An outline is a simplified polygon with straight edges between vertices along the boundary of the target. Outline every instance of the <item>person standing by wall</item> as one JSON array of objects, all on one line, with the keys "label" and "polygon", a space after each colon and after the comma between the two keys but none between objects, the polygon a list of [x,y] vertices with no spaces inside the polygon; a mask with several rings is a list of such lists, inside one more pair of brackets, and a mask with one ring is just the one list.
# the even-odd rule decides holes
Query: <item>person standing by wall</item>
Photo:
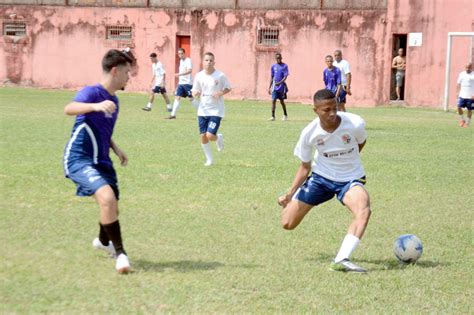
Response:
[{"label": "person standing by wall", "polygon": [[166,73],[162,64],[157,58],[157,54],[151,52],[150,57],[152,64],[152,84],[154,84],[152,90],[151,90],[148,104],[142,109],[146,111],[151,111],[153,104],[154,98],[154,94],[157,93],[161,94],[166,102],[167,110],[171,112],[171,107],[170,103],[165,86],[166,84]]},{"label": "person standing by wall", "polygon": [[[459,127],[467,127],[471,124],[472,110],[473,101],[474,93],[474,73],[472,70],[472,63],[470,62],[465,65],[465,70],[460,73],[458,77],[457,84],[458,99],[457,106],[459,117]],[[467,119],[464,118],[463,108],[467,108]]]},{"label": "person standing by wall", "polygon": [[268,92],[272,97],[272,116],[267,120],[274,121],[275,119],[276,101],[279,100],[283,110],[284,115],[282,118],[283,121],[287,121],[288,117],[286,107],[286,105],[284,101],[287,97],[288,88],[287,87],[286,80],[289,74],[289,70],[287,64],[282,62],[282,53],[276,53],[275,55],[276,63],[272,65],[271,72],[270,86],[269,87]]},{"label": "person standing by wall", "polygon": [[396,89],[397,101],[401,101],[401,89],[404,85],[405,75],[406,63],[406,59],[403,48],[399,48],[398,53],[398,54],[393,60],[392,65],[392,69],[396,69],[395,79],[396,81]]},{"label": "person standing by wall", "polygon": [[334,55],[334,60],[333,65],[339,69],[341,73],[341,92],[337,100],[338,106],[338,111],[346,111],[346,95],[352,95],[351,88],[352,77],[351,73],[350,66],[347,60],[343,59],[341,50],[335,50]]}]

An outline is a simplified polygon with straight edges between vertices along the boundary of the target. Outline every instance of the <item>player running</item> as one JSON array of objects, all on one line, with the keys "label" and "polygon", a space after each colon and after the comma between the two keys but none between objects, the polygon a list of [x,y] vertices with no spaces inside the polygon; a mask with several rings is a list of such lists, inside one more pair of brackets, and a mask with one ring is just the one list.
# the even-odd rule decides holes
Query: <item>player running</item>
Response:
[{"label": "player running", "polygon": [[353,220],[331,267],[334,271],[366,272],[366,270],[352,263],[349,258],[359,243],[363,235],[369,220],[371,212],[368,192],[364,189],[365,179],[365,173],[360,158],[360,153],[366,142],[365,122],[362,118],[354,114],[343,112],[338,112],[335,96],[331,91],[324,89],[315,93],[313,110],[318,117],[305,127],[294,150],[294,155],[300,159],[301,163],[289,191],[278,199],[278,203],[283,207],[281,221],[283,228],[289,230],[296,228],[305,216],[312,208],[335,197],[353,213]]}]

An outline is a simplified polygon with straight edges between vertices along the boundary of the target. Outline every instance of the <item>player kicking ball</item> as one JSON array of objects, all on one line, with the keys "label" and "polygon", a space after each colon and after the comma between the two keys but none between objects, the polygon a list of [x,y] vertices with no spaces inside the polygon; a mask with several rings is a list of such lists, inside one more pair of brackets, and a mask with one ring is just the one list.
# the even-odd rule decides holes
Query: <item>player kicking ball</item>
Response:
[{"label": "player kicking ball", "polygon": [[127,156],[115,143],[112,139],[112,135],[119,111],[119,101],[116,95],[116,91],[124,89],[129,79],[129,75],[134,59],[130,52],[112,49],[107,52],[102,60],[103,78],[100,84],[85,87],[77,93],[72,102],[66,105],[64,112],[68,115],[77,115],[71,137],[66,146],[64,157],[64,166],[65,176],[70,179],[77,185],[77,196],[94,196],[100,208],[99,223],[100,227],[99,237],[93,240],[93,247],[104,251],[116,258],[116,270],[120,273],[127,273],[131,270],[128,257],[123,246],[120,226],[118,218],[119,211],[118,206],[119,193],[116,175],[112,161],[108,155],[111,148],[119,158],[122,166],[126,166],[128,162]]},{"label": "player kicking ball", "polygon": [[205,52],[203,60],[203,70],[198,73],[195,78],[192,89],[193,97],[200,98],[197,111],[201,142],[202,148],[206,157],[205,166],[211,166],[213,163],[210,141],[216,141],[218,151],[224,150],[224,138],[221,133],[217,133],[220,126],[221,120],[224,116],[225,111],[224,98],[223,96],[231,91],[231,87],[225,74],[215,68],[215,58],[214,54],[210,52]]},{"label": "player kicking ball", "polygon": [[364,187],[365,181],[365,173],[360,158],[360,153],[366,142],[365,122],[359,115],[343,112],[337,112],[337,105],[335,96],[330,90],[319,90],[314,95],[314,105],[313,110],[318,117],[305,127],[294,150],[294,155],[301,160],[301,165],[297,171],[291,187],[287,193],[279,197],[278,202],[283,208],[281,222],[284,229],[291,230],[297,227],[304,217],[312,208],[335,197],[352,212],[353,220],[338,252],[331,266],[331,270],[363,273],[367,271],[351,262],[350,257],[362,238],[371,214],[369,196]]}]

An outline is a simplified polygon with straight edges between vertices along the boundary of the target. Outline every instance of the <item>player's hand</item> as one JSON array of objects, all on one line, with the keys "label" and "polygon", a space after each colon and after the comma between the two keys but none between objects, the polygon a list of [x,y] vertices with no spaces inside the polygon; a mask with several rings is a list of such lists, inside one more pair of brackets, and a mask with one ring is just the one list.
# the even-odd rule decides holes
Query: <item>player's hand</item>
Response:
[{"label": "player's hand", "polygon": [[121,163],[121,166],[127,166],[128,164],[128,159],[127,155],[121,150],[122,149],[116,148],[115,152],[119,158]]},{"label": "player's hand", "polygon": [[272,94],[272,90],[270,87],[268,90],[268,94],[271,95]]},{"label": "player's hand", "polygon": [[281,196],[278,199],[278,204],[283,207],[286,207],[287,205],[291,200],[290,196],[287,194],[285,194]]},{"label": "player's hand", "polygon": [[111,114],[115,112],[116,108],[116,107],[115,103],[109,100],[106,100],[99,103],[95,103],[93,106],[94,111],[97,112],[102,112],[106,114]]},{"label": "player's hand", "polygon": [[351,89],[349,88],[347,88],[346,92],[348,95],[352,95]]}]

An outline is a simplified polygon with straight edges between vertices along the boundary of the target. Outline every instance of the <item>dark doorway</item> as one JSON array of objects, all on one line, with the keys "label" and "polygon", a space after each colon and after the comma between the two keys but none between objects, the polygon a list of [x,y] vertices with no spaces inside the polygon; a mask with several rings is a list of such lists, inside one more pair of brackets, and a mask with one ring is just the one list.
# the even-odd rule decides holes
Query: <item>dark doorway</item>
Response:
[{"label": "dark doorway", "polygon": [[[407,34],[393,34],[392,45],[392,52],[391,65],[393,64],[393,60],[398,54],[399,49],[403,47],[405,54],[405,58],[407,58],[406,53],[407,55]],[[391,79],[390,96],[390,100],[397,100],[396,85],[396,77],[397,69],[391,68]],[[406,72],[403,80],[403,84],[400,88],[400,99],[403,100],[405,99],[406,89],[405,91],[405,86]]]},{"label": "dark doorway", "polygon": [[[185,51],[186,58],[187,57],[191,58],[191,40],[190,36],[182,35],[177,35],[176,37],[176,41],[175,62],[175,73],[179,73],[179,63],[180,61],[177,52],[179,48],[183,48]],[[175,82],[175,86],[177,86],[178,82],[178,78],[176,76]]]}]

